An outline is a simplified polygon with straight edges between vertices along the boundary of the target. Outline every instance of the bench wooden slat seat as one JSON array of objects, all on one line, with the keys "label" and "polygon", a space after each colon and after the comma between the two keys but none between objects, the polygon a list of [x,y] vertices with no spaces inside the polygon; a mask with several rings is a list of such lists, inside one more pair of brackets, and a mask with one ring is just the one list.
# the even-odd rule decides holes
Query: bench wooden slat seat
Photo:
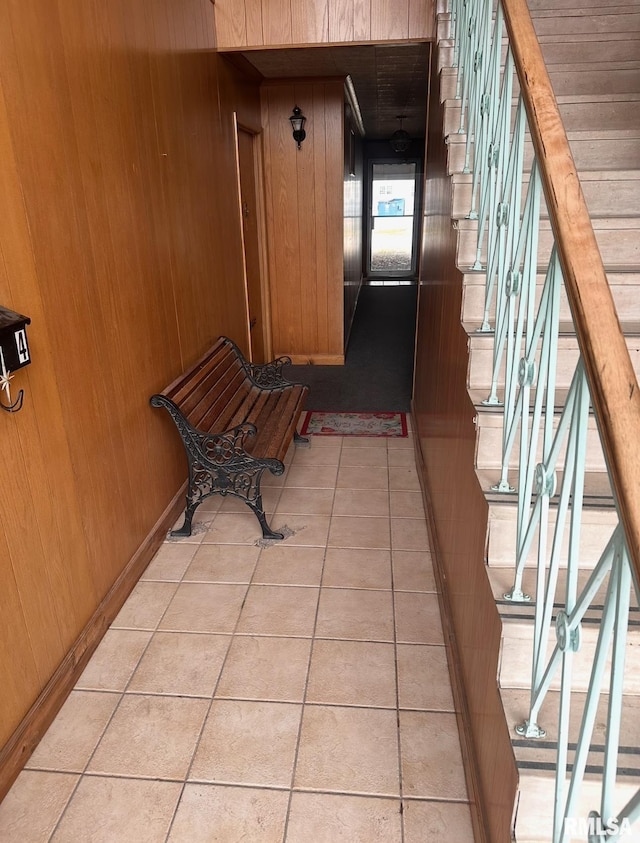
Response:
[{"label": "bench wooden slat seat", "polygon": [[284,534],[272,530],[267,522],[262,501],[261,480],[266,469],[276,476],[284,472],[283,461],[291,441],[307,442],[296,430],[308,390],[307,386],[287,381],[282,374],[282,367],[291,362],[286,356],[262,365],[247,362],[234,342],[221,336],[205,355],[163,391],[151,396],[151,406],[166,408],[175,423],[187,454],[189,477],[183,526],[171,533],[175,536],[191,536],[193,515],[202,501],[213,494],[232,495],[242,498],[256,514],[265,538],[282,539]]}]

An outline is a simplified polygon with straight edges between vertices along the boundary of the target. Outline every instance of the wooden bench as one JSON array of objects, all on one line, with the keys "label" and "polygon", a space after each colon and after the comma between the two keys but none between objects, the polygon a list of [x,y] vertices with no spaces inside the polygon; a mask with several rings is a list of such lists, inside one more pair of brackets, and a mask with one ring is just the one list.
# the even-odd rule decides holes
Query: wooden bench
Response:
[{"label": "wooden bench", "polygon": [[276,476],[284,472],[283,460],[291,441],[309,442],[297,433],[296,428],[309,387],[287,381],[282,374],[283,365],[292,362],[285,356],[261,366],[248,362],[234,343],[223,336],[198,362],[163,391],[150,399],[151,406],[167,408],[180,434],[187,454],[189,475],[184,522],[180,529],[172,531],[173,536],[191,536],[193,514],[202,501],[214,494],[233,495],[243,499],[257,516],[265,538],[282,539],[284,534],[272,531],[267,522],[262,501],[261,480],[266,469]]}]

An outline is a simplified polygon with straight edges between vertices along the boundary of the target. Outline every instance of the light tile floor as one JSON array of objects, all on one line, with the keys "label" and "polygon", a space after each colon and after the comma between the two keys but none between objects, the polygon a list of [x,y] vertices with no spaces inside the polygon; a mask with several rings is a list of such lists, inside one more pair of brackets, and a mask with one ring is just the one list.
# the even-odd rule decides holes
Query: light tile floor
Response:
[{"label": "light tile floor", "polygon": [[314,437],[310,448],[291,449],[284,476],[267,481],[266,506],[275,527],[286,525],[293,534],[283,542],[261,548],[257,520],[242,503],[212,499],[199,509],[193,537],[165,542],[114,622],[59,715],[0,807],[0,839],[6,843],[205,843],[243,841],[259,843],[421,843],[439,838],[471,843],[473,836],[426,527],[410,439]]}]

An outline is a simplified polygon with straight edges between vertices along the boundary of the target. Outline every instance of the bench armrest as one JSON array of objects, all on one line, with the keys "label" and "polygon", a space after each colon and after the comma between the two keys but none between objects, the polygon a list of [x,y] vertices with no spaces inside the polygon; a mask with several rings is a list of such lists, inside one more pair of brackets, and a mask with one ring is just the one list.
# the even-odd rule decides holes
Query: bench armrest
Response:
[{"label": "bench armrest", "polygon": [[283,356],[264,364],[257,364],[244,360],[244,366],[251,380],[258,386],[266,389],[277,388],[291,384],[282,373],[283,365],[291,365],[291,358],[287,356]]},{"label": "bench armrest", "polygon": [[205,433],[192,426],[172,400],[161,394],[156,394],[149,400],[153,407],[163,407],[168,411],[177,427],[188,455],[190,464],[195,461],[207,469],[226,468],[253,470],[260,467],[267,468],[275,475],[281,475],[284,470],[283,463],[279,460],[269,458],[259,459],[249,454],[243,447],[247,436],[255,436],[257,428],[254,424],[244,423],[218,433]]}]

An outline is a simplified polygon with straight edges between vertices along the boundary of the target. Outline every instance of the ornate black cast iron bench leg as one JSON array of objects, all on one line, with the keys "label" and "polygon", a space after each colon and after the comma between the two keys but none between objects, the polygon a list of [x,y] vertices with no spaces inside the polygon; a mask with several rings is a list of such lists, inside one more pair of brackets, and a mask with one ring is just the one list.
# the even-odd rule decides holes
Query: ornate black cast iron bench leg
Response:
[{"label": "ornate black cast iron bench leg", "polygon": [[273,531],[268,524],[264,510],[261,492],[261,478],[266,469],[279,476],[285,471],[282,461],[270,458],[256,458],[247,453],[243,446],[246,436],[255,436],[256,426],[249,423],[242,424],[219,434],[204,434],[193,427],[173,402],[161,394],[152,396],[151,405],[165,407],[173,419],[180,434],[187,455],[189,477],[183,526],[170,532],[173,537],[191,536],[193,517],[197,508],[205,499],[214,494],[233,495],[243,499],[256,515],[261,526],[264,538],[283,539],[283,534]]},{"label": "ornate black cast iron bench leg", "polygon": [[250,458],[232,461],[223,466],[209,467],[196,460],[190,463],[190,474],[183,525],[178,529],[171,531],[171,537],[189,537],[192,532],[192,520],[198,506],[207,498],[214,494],[219,494],[223,496],[232,495],[245,501],[255,514],[260,524],[264,538],[275,539],[284,539],[284,534],[272,530],[267,521],[262,499],[261,488],[261,477],[268,468],[274,475],[282,475],[285,466],[279,461],[270,459],[258,460]]}]

